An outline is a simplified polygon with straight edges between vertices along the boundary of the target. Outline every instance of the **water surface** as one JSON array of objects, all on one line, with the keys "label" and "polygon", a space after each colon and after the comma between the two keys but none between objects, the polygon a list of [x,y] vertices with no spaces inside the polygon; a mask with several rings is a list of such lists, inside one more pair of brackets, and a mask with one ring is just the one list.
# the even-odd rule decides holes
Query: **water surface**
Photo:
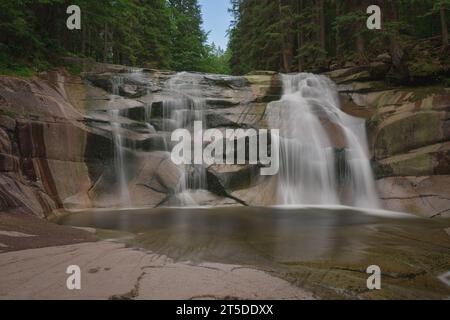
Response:
[{"label": "water surface", "polygon": [[[392,213],[376,214],[349,208],[254,208],[240,207],[236,208],[177,208],[130,210],[102,210],[81,212],[61,218],[58,223],[80,227],[88,227],[125,232],[130,236],[122,239],[130,245],[167,255],[176,260],[199,262],[217,262],[252,266],[268,271],[313,291],[321,297],[376,298],[444,298],[450,295],[450,289],[437,278],[450,269],[450,238],[445,229],[450,227],[450,220],[430,220]],[[365,271],[369,265],[380,265],[385,276],[384,289],[379,292],[368,292],[366,285],[367,275]]]}]

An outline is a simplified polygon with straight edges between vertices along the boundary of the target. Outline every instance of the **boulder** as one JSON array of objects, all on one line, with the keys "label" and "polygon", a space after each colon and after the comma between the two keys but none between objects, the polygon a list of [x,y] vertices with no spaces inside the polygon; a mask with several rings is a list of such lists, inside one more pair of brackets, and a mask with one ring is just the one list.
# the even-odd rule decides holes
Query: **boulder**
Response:
[{"label": "boulder", "polygon": [[426,111],[426,112],[409,113],[407,112],[391,117],[379,124],[373,138],[373,150],[376,159],[381,159],[398,154],[407,152],[411,150],[442,142],[450,139],[450,123],[445,112]]},{"label": "boulder", "polygon": [[441,175],[450,175],[450,142],[445,142],[413,150],[407,153],[391,157],[378,161],[376,165],[376,176],[379,178],[394,176],[407,176],[411,175],[418,176]]},{"label": "boulder", "polygon": [[378,55],[375,60],[375,61],[384,63],[391,64],[392,62],[392,58],[390,54],[388,53],[385,53]]},{"label": "boulder", "polygon": [[384,79],[386,75],[389,71],[391,67],[391,65],[387,63],[381,62],[372,62],[371,64],[370,62],[369,69],[370,75],[372,79]]},{"label": "boulder", "polygon": [[256,72],[251,74],[246,75],[245,77],[249,84],[253,92],[254,102],[259,103],[268,103],[268,102],[280,100],[282,93],[282,83],[280,77],[275,73],[260,72]]},{"label": "boulder", "polygon": [[385,178],[378,181],[377,185],[381,200],[385,208],[391,210],[395,211],[413,213],[421,216],[432,217],[450,217],[450,198],[449,194],[450,186],[450,176],[446,175],[436,175],[432,176],[418,176],[420,177],[410,176]]}]

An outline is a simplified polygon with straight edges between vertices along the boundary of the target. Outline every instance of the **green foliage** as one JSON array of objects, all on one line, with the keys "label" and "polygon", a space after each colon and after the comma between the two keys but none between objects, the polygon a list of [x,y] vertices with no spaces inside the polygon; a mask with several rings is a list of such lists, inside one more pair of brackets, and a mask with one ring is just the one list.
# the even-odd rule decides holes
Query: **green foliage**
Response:
[{"label": "green foliage", "polygon": [[[419,75],[442,72],[448,66],[446,50],[446,32],[450,10],[450,0],[312,0],[230,0],[233,19],[229,32],[230,36],[231,68],[233,74],[243,74],[256,69],[267,69],[286,72],[297,71],[315,71],[328,68],[332,65],[345,65],[347,61],[359,64],[365,64],[381,53],[389,53],[395,59],[393,72],[400,73],[400,78],[409,77],[409,66],[419,61],[424,61],[424,65],[411,68],[413,73]],[[380,5],[382,12],[382,30],[369,30],[366,26],[367,15],[366,10],[370,4]],[[437,38],[432,50],[427,49],[421,53],[415,44]]]},{"label": "green foliage", "polygon": [[214,43],[211,45],[205,45],[205,56],[203,57],[201,65],[199,71],[208,73],[225,74],[229,74],[231,73],[229,61],[230,57],[230,51],[224,51],[220,48],[221,47],[217,48]]},{"label": "green foliage", "polygon": [[[202,21],[200,8],[197,0],[36,0],[0,1],[0,73],[11,74],[31,75],[34,71],[38,71],[59,63],[61,56],[76,56],[92,58],[97,61],[103,62],[179,70],[189,70],[193,71],[212,70],[226,72],[225,58],[206,45],[207,34],[201,28]],[[69,5],[78,5],[81,9],[82,30],[67,30],[66,25],[66,10]],[[76,74],[81,71],[78,66],[69,66],[70,72]]]}]

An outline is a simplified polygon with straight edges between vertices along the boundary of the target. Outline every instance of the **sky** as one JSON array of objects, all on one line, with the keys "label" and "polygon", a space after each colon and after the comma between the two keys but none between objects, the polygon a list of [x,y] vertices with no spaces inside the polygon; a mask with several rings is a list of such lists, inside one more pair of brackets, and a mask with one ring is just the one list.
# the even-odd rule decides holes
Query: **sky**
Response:
[{"label": "sky", "polygon": [[224,49],[226,49],[228,42],[228,38],[226,34],[230,24],[231,19],[231,15],[227,12],[230,4],[229,0],[198,0],[202,8],[203,22],[203,28],[206,32],[210,32],[208,40],[209,44],[213,42],[218,45]]}]

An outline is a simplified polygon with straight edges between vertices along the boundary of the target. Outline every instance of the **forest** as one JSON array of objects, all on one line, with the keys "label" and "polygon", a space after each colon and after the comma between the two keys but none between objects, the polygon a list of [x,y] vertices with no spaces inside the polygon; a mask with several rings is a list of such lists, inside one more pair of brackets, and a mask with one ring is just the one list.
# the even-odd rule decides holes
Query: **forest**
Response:
[{"label": "forest", "polygon": [[[49,68],[50,64],[57,63],[60,57],[70,55],[90,58],[103,62],[168,69],[220,73],[229,73],[228,66],[223,49],[207,44],[207,34],[202,28],[202,19],[200,7],[197,0],[52,0],[19,0],[11,1],[1,0],[0,5],[0,68],[4,74],[8,71],[27,72],[26,65],[38,70]],[[69,5],[78,5],[81,10],[81,30],[68,30],[66,23],[68,16],[65,11]]]},{"label": "forest", "polygon": [[[418,77],[431,74],[444,74],[448,72],[449,58],[449,44],[448,25],[450,0],[327,0],[231,0],[231,11],[234,17],[230,33],[231,39],[229,47],[232,54],[230,63],[233,74],[242,74],[254,70],[279,70],[284,72],[303,71],[320,71],[344,65],[350,62],[357,65],[366,64],[375,56],[386,53],[392,56],[395,67],[392,77],[402,78],[412,74]],[[366,27],[367,15],[366,11],[369,5],[379,5],[382,13],[382,30],[370,30]]]},{"label": "forest", "polygon": [[[448,25],[450,0],[237,0],[230,0],[230,12],[233,18],[229,30],[229,48],[219,48],[207,42],[207,34],[202,27],[201,9],[197,0],[16,0],[0,2],[0,72],[5,73],[27,73],[32,69],[36,71],[43,70],[58,62],[60,57],[71,55],[90,58],[96,61],[153,68],[243,75],[253,70],[269,70],[287,72],[308,71],[319,72],[347,65],[364,65],[380,54],[389,53],[394,64],[389,76],[394,80],[415,79],[441,79],[449,70],[449,44]],[[66,26],[66,8],[72,4],[79,5],[82,13],[82,30],[68,30]],[[382,8],[382,30],[370,30],[365,27],[368,16],[365,9],[374,3]]]}]

